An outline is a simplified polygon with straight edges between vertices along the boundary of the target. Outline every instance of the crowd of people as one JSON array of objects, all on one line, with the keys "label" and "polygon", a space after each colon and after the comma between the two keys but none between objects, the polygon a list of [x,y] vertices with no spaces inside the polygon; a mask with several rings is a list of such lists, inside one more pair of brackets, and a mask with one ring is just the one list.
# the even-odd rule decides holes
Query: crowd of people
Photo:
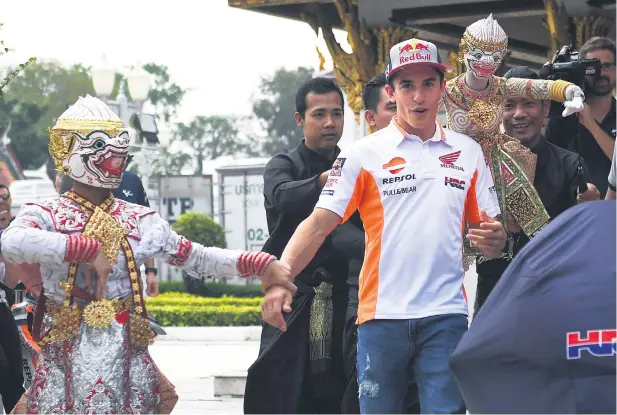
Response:
[{"label": "crowd of people", "polygon": [[[479,277],[473,313],[477,315],[516,256],[558,216],[580,203],[615,198],[615,42],[605,38],[591,38],[580,50],[581,57],[599,59],[601,72],[578,85],[560,80],[544,80],[528,67],[511,68],[503,77],[495,75],[507,51],[507,36],[492,15],[467,27],[459,56],[467,71],[448,81],[437,47],[428,40],[410,39],[391,47],[387,69],[365,85],[362,95],[369,134],[341,152],[338,146],[344,127],[344,95],[334,80],[318,77],[305,83],[297,90],[295,119],[305,138],[296,148],[271,158],[264,171],[265,207],[270,236],[261,252],[243,252],[201,246],[171,231],[169,224],[150,208],[139,180],[127,173],[129,136],[123,123],[102,101],[87,95],[66,110],[50,130],[50,151],[59,174],[57,199],[25,205],[16,217],[10,216],[10,193],[0,185],[1,256],[0,281],[10,288],[21,282],[37,298],[31,332],[41,351],[31,388],[24,392],[19,338],[4,293],[0,289],[0,392],[6,413],[96,412],[101,413],[170,413],[178,398],[172,383],[160,372],[147,350],[155,337],[143,302],[144,283],[152,296],[157,294],[155,256],[196,276],[259,275],[265,295],[262,304],[263,325],[258,358],[248,371],[244,403],[244,413],[465,413],[467,406],[448,361],[469,329],[468,300],[463,283],[466,270],[474,263]],[[563,114],[549,116],[552,102],[563,102]],[[448,120],[443,126],[436,115],[443,105]],[[146,264],[147,281],[140,279],[139,268]]]}]

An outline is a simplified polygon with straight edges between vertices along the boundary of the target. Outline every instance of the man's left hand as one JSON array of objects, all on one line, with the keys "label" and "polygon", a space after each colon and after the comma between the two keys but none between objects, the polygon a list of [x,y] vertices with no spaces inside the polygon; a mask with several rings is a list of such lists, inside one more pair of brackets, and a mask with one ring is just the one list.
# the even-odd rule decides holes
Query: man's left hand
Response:
[{"label": "man's left hand", "polygon": [[146,281],[146,294],[150,297],[154,297],[159,295],[159,287],[156,274],[152,272],[148,273],[147,272]]},{"label": "man's left hand", "polygon": [[587,189],[585,192],[581,193],[577,193],[577,203],[581,203],[591,201],[600,200],[600,193],[596,186],[590,183],[587,183]]},{"label": "man's left hand", "polygon": [[488,216],[485,210],[481,208],[480,213],[480,221],[479,228],[472,228],[466,236],[479,251],[489,258],[495,258],[499,256],[501,251],[505,246],[506,242],[506,233],[501,223],[494,218]]},{"label": "man's left hand", "polygon": [[270,287],[278,285],[284,287],[289,290],[292,294],[296,292],[297,288],[293,283],[293,279],[291,275],[291,269],[289,265],[279,260],[273,260],[266,268],[261,278],[262,286],[262,290],[264,293],[268,291]]}]

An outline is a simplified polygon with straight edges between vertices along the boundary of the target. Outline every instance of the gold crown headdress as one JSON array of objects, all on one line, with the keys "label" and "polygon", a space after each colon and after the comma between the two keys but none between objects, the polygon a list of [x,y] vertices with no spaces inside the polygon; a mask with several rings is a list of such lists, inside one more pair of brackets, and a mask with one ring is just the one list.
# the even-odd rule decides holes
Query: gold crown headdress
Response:
[{"label": "gold crown headdress", "polygon": [[56,171],[64,175],[70,175],[71,169],[69,165],[63,165],[73,151],[75,142],[74,134],[78,133],[85,136],[93,131],[102,131],[111,136],[117,136],[125,127],[123,121],[106,106],[102,101],[89,95],[84,98],[80,97],[77,102],[63,113],[57,121],[54,127],[48,129],[48,133],[50,138],[49,145],[49,152],[56,166]]},{"label": "gold crown headdress", "polygon": [[459,46],[459,52],[458,56],[461,63],[464,63],[464,56],[468,51],[468,44],[488,52],[493,52],[507,49],[508,42],[508,38],[505,32],[491,14],[487,18],[479,20],[467,27],[461,40]]}]

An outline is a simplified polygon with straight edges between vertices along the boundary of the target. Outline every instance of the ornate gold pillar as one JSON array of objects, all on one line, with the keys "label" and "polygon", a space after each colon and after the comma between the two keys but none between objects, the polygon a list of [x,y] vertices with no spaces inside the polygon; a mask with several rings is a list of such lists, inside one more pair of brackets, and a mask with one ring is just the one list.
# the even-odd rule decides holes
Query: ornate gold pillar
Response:
[{"label": "ornate gold pillar", "polygon": [[546,25],[551,39],[548,59],[552,61],[555,52],[565,45],[572,45],[575,50],[579,50],[586,41],[595,36],[607,37],[611,28],[614,23],[614,19],[601,15],[596,15],[592,14],[582,17],[570,17],[563,3],[558,0],[545,0],[546,18]]},{"label": "ornate gold pillar", "polygon": [[[312,27],[316,34],[321,30],[329,52],[332,58],[337,81],[346,93],[349,105],[356,115],[357,122],[363,106],[361,95],[364,85],[375,75],[385,70],[390,49],[395,44],[415,36],[415,31],[397,27],[388,27],[368,29],[358,18],[358,10],[355,0],[334,0],[340,18],[347,33],[348,41],[352,49],[352,53],[345,52],[335,38],[330,24],[324,16],[319,5],[315,4],[309,5],[302,19]],[[323,68],[323,55],[318,51],[319,58]]]}]

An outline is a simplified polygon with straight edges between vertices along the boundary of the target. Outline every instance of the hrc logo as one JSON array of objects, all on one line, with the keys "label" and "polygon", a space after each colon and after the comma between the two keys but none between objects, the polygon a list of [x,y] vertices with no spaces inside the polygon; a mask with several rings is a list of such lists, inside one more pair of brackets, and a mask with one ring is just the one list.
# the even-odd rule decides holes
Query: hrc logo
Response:
[{"label": "hrc logo", "polygon": [[585,349],[590,355],[598,357],[607,357],[614,356],[616,352],[617,330],[614,329],[610,330],[588,330],[585,336],[580,332],[567,332],[567,360],[580,359]]},{"label": "hrc logo", "polygon": [[465,181],[453,178],[445,177],[445,186],[450,186],[464,191],[466,183]]}]

